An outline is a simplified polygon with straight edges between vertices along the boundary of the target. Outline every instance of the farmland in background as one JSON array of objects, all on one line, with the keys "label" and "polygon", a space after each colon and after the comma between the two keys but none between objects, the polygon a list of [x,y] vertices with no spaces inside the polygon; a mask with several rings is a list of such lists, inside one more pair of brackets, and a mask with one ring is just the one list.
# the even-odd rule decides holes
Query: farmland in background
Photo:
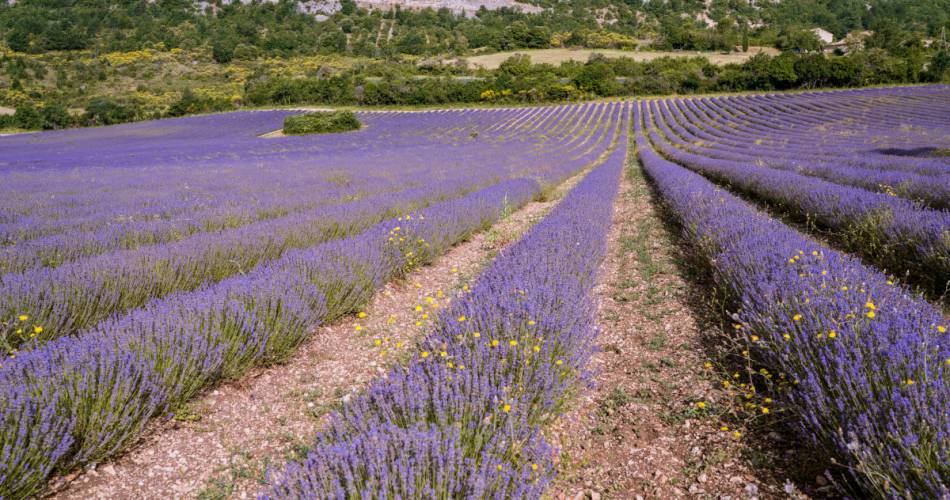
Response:
[{"label": "farmland in background", "polygon": [[779,50],[766,47],[750,47],[749,52],[738,52],[718,53],[706,51],[663,51],[641,50],[597,49],[563,48],[543,49],[526,49],[471,56],[464,58],[470,65],[487,69],[497,69],[505,60],[514,55],[521,54],[529,56],[533,63],[558,65],[566,61],[587,62],[594,53],[609,58],[625,57],[638,61],[649,61],[663,57],[705,57],[713,64],[719,64],[742,63],[757,54],[762,53],[772,55],[779,55]]}]

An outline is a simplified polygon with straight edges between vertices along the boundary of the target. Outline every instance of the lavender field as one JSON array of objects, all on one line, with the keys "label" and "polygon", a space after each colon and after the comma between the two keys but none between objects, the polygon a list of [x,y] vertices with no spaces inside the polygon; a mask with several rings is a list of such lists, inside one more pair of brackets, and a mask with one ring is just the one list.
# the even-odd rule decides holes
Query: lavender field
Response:
[{"label": "lavender field", "polygon": [[[629,190],[630,172],[642,172],[652,188],[650,199],[681,232],[671,244],[696,257],[713,286],[725,299],[731,337],[743,346],[753,415],[781,408],[788,432],[804,438],[796,446],[828,456],[843,491],[881,497],[950,496],[950,337],[946,312],[950,270],[950,86],[579,104],[533,108],[358,113],[363,129],[343,134],[263,138],[294,111],[252,111],[0,138],[0,455],[0,498],[28,498],[62,486],[62,477],[116,460],[170,416],[219,386],[290,361],[319,327],[364,318],[368,303],[391,283],[411,282],[416,272],[533,203],[556,200],[554,207],[486,262],[441,308],[417,305],[424,333],[377,377],[333,408],[301,456],[268,466],[256,493],[271,498],[534,498],[559,490],[566,462],[548,431],[600,382],[592,360],[601,352],[600,292],[614,247],[615,209]],[[573,177],[562,199],[551,194]]]}]

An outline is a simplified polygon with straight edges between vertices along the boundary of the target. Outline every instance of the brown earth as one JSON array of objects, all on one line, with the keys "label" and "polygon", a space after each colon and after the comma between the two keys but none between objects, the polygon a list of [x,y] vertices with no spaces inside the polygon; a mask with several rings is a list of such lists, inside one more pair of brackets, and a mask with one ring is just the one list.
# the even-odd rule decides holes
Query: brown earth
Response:
[{"label": "brown earth", "polygon": [[582,393],[576,407],[562,417],[549,436],[561,447],[559,475],[547,497],[565,499],[702,497],[707,498],[800,498],[805,496],[787,479],[786,464],[795,453],[781,445],[785,436],[768,430],[772,422],[758,410],[744,411],[735,392],[724,389],[718,360],[727,357],[729,349],[716,346],[724,336],[717,327],[699,324],[695,310],[707,307],[709,299],[683,276],[685,265],[676,249],[679,242],[665,225],[638,165],[628,168],[615,208],[614,223],[608,241],[610,250],[595,294],[599,297],[600,352],[593,359],[596,389]]}]

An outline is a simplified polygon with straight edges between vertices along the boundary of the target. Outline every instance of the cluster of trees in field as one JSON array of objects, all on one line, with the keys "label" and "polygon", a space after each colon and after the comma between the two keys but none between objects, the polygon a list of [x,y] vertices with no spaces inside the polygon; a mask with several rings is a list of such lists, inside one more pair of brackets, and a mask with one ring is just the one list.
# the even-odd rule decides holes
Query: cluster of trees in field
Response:
[{"label": "cluster of trees in field", "polygon": [[807,35],[809,28],[824,27],[839,38],[854,30],[878,30],[889,23],[923,37],[936,37],[950,25],[950,0],[788,0],[750,4],[748,0],[713,0],[708,6],[701,0],[573,0],[567,3],[551,0],[525,0],[545,9],[532,15],[511,9],[480,10],[471,18],[442,9],[371,11],[358,7],[353,0],[341,0],[341,10],[322,20],[300,11],[296,0],[223,4],[220,0],[204,3],[203,10],[195,0],[166,0],[151,2],[137,0],[21,0],[12,5],[0,1],[0,38],[14,51],[31,53],[84,49],[102,52],[136,50],[159,43],[188,50],[209,46],[218,62],[259,57],[325,53],[380,57],[396,55],[465,54],[475,48],[501,50],[569,45],[625,47],[639,39],[652,40],[655,48],[709,50],[731,50],[742,45],[773,45],[789,48],[806,48],[815,41]]},{"label": "cluster of trees in field", "polygon": [[829,87],[852,87],[887,84],[934,82],[950,79],[950,54],[943,50],[928,60],[903,57],[878,48],[842,56],[829,56],[819,53],[785,53],[777,56],[757,55],[742,64],[714,65],[705,58],[662,58],[643,63],[627,58],[592,57],[587,63],[569,61],[556,66],[548,64],[532,64],[529,57],[518,54],[506,60],[497,70],[472,77],[449,75],[390,75],[386,77],[368,77],[359,69],[320,79],[261,78],[248,82],[245,99],[248,103],[258,105],[279,105],[303,103],[347,105],[427,105],[455,103],[502,102],[530,103],[604,97],[768,90],[807,89]]},{"label": "cluster of trees in field", "polygon": [[61,101],[26,102],[16,106],[15,111],[12,115],[0,115],[0,128],[15,128],[31,130],[51,130],[84,126],[93,126],[110,125],[148,119],[167,117],[175,117],[203,113],[235,110],[235,104],[229,100],[198,96],[186,90],[182,95],[162,112],[147,111],[135,98],[127,97],[118,98],[102,96],[91,99],[81,113],[74,113]]}]

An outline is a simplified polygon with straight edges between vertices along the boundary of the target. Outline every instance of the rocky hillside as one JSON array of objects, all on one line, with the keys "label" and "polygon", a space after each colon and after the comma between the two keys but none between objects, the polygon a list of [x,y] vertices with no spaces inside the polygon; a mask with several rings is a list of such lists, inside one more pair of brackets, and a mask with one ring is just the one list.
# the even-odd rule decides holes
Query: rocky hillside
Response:
[{"label": "rocky hillside", "polygon": [[[356,4],[360,7],[370,10],[389,10],[397,8],[418,10],[428,8],[436,10],[446,8],[452,12],[461,15],[472,16],[482,7],[492,11],[502,8],[511,8],[527,13],[536,13],[544,10],[537,6],[512,0],[357,0]],[[341,0],[300,0],[296,3],[301,12],[325,18],[341,10]],[[224,0],[220,3],[227,4],[237,1],[246,4],[254,0]],[[206,1],[201,1],[199,5],[202,9],[213,5]],[[278,0],[264,0],[275,4]]]}]

